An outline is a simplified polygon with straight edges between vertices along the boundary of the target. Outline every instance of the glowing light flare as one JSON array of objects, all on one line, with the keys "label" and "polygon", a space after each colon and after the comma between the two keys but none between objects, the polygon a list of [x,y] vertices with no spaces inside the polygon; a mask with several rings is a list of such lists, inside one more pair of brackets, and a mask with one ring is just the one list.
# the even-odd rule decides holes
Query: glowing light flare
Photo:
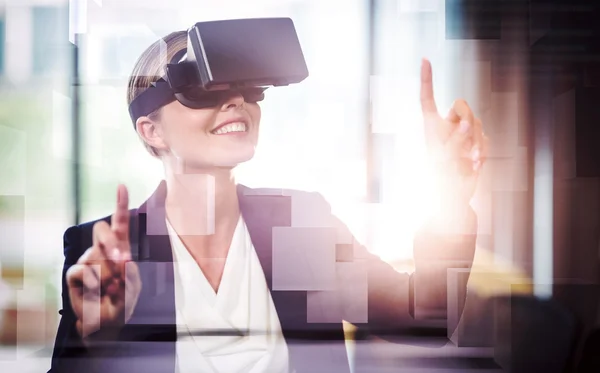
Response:
[{"label": "glowing light flare", "polygon": [[385,202],[379,208],[375,209],[373,218],[376,223],[373,226],[372,251],[385,260],[399,260],[412,258],[414,235],[430,216],[434,215],[439,205],[438,190],[440,186],[438,180],[430,165],[425,145],[424,137],[418,133],[408,133],[396,136],[397,140],[394,149],[394,161],[392,166],[386,170],[391,176],[384,195]]},{"label": "glowing light flare", "polygon": [[418,74],[405,74],[403,75],[381,76],[372,77],[373,132],[393,136],[394,140],[393,150],[388,154],[383,155],[386,166],[382,171],[382,206],[374,208],[369,247],[372,252],[386,260],[400,260],[412,258],[413,239],[416,232],[429,216],[433,215],[439,204],[438,191],[439,183],[430,164],[425,139],[424,123],[419,100],[420,79]]}]

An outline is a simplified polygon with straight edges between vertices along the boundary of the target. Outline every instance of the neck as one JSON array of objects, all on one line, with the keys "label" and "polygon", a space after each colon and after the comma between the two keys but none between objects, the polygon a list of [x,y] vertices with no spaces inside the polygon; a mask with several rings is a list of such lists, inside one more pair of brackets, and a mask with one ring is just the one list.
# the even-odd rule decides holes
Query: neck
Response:
[{"label": "neck", "polygon": [[167,189],[166,204],[166,213],[170,223],[180,236],[221,236],[228,233],[237,223],[240,214],[239,209],[236,184],[231,169],[220,168],[202,169],[192,169],[180,166],[172,167],[166,164],[165,169]]}]

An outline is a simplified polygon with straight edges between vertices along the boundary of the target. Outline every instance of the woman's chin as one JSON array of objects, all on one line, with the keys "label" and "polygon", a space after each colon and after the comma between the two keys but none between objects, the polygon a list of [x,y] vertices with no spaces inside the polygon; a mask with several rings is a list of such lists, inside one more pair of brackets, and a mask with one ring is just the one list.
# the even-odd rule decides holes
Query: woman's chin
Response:
[{"label": "woman's chin", "polygon": [[234,168],[240,164],[250,161],[254,156],[254,149],[251,150],[231,152],[218,159],[213,160],[216,167]]}]

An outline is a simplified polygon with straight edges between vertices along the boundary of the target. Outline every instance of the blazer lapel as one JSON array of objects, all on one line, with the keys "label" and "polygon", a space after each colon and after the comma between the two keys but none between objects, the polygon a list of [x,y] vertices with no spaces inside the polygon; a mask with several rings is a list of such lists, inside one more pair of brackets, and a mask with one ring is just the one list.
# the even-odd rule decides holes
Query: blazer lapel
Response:
[{"label": "blazer lapel", "polygon": [[262,195],[252,194],[253,190],[242,185],[238,185],[238,199],[241,213],[248,229],[252,242],[264,272],[269,289],[272,290],[272,231],[274,227],[291,227],[291,197],[287,196]]},{"label": "blazer lapel", "polygon": [[170,240],[166,226],[165,202],[166,192],[166,184],[163,180],[152,196],[138,209],[138,245],[137,250],[138,262],[144,286],[139,301],[145,307],[136,307],[143,310],[149,307],[152,315],[152,320],[155,325],[166,325],[175,324],[175,294],[174,281],[173,258]]},{"label": "blazer lapel", "polygon": [[[152,196],[136,211],[131,220],[132,229],[130,238],[132,251],[132,258],[137,262],[143,286],[134,314],[121,335],[122,340],[131,342],[129,348],[130,352],[137,358],[131,360],[136,362],[136,370],[151,372],[174,372],[176,363],[176,320],[174,276],[172,251],[165,220],[165,210],[166,184],[163,180]],[[140,365],[144,365],[144,370]]]},{"label": "blazer lapel", "polygon": [[241,212],[248,229],[254,247],[262,267],[268,287],[281,323],[283,334],[286,339],[293,338],[296,332],[303,330],[307,327],[307,316],[306,292],[298,291],[281,291],[273,290],[273,245],[272,232],[275,227],[291,227],[292,205],[291,196],[257,194],[254,190],[238,184],[238,198]]}]

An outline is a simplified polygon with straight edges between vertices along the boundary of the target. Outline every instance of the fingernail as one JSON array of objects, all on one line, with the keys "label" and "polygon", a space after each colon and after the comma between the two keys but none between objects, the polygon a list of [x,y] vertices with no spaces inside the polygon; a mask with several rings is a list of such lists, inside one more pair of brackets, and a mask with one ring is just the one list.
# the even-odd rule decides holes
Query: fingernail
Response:
[{"label": "fingernail", "polygon": [[468,121],[464,121],[464,120],[460,122],[460,124],[459,129],[461,133],[466,133],[469,129],[470,125]]},{"label": "fingernail", "polygon": [[113,261],[117,261],[121,260],[121,254],[119,249],[118,248],[114,248],[111,253],[111,258]]}]

